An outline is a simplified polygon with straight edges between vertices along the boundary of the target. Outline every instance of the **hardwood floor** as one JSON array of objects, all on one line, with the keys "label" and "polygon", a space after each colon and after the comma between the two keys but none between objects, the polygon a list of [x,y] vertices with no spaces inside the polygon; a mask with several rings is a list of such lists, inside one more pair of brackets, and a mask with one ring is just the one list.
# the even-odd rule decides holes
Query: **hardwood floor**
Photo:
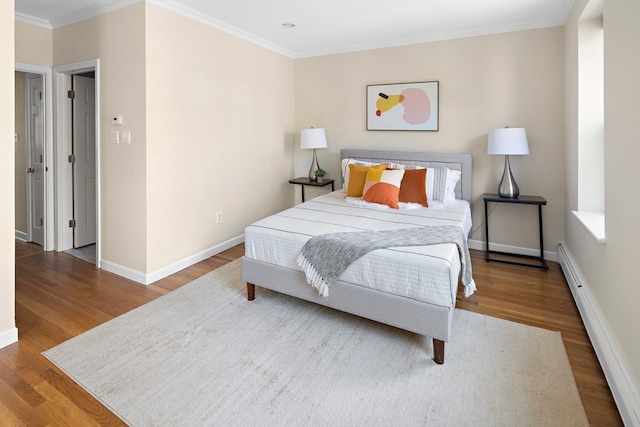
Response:
[{"label": "hardwood floor", "polygon": [[[0,425],[5,426],[121,426],[125,424],[42,356],[41,352],[85,331],[182,286],[197,278],[242,256],[245,246],[239,245],[148,286],[144,286],[107,272],[96,269],[93,265],[64,253],[42,252],[39,246],[16,241],[16,319],[20,341],[0,350]],[[472,251],[472,261],[478,292],[466,300],[459,294],[457,306],[463,309],[534,326],[561,332],[578,388],[591,426],[621,426],[622,422],[559,265],[551,262],[549,272],[484,262],[484,252]]]}]

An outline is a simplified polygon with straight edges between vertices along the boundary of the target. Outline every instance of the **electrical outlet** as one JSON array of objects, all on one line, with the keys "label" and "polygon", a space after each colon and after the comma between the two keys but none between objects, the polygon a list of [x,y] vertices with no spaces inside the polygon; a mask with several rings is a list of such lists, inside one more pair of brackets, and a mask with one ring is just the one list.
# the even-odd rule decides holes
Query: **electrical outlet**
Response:
[{"label": "electrical outlet", "polygon": [[120,137],[119,131],[111,131],[110,136],[110,142],[114,144],[118,144],[119,142],[119,135]]},{"label": "electrical outlet", "polygon": [[222,222],[223,220],[222,211],[217,211],[216,214],[216,223],[218,224]]}]

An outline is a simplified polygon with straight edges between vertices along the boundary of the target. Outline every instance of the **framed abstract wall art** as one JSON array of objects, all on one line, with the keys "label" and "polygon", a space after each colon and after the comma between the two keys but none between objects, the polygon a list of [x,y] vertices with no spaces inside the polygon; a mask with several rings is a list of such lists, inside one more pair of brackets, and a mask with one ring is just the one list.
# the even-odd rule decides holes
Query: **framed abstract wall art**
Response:
[{"label": "framed abstract wall art", "polygon": [[367,85],[367,130],[404,130],[427,131],[438,131],[438,110],[439,82],[435,81],[424,82],[371,85]]}]

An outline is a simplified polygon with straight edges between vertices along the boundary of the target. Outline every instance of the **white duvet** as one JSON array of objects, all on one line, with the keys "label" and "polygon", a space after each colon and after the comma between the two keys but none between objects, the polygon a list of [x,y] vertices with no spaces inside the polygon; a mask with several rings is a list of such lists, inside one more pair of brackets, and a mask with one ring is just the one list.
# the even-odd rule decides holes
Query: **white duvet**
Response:
[{"label": "white duvet", "polygon": [[[311,200],[256,222],[245,229],[245,257],[300,271],[296,259],[307,240],[316,235],[339,232],[377,230],[388,230],[429,225],[458,225],[467,235],[472,225],[469,204],[460,200],[443,204],[434,204],[428,208],[405,205],[396,210],[344,197],[344,192],[336,191]],[[442,244],[440,245],[381,249],[370,252],[352,264],[340,277],[342,281],[442,306],[454,307],[461,265],[456,244]]]}]

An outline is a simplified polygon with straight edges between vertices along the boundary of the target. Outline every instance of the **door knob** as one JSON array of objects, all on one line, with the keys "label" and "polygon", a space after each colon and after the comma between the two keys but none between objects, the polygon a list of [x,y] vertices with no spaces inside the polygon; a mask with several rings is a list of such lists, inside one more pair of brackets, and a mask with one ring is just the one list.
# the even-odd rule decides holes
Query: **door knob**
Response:
[{"label": "door knob", "polygon": [[31,167],[27,169],[26,172],[29,173],[33,173],[35,172],[35,168]]}]

